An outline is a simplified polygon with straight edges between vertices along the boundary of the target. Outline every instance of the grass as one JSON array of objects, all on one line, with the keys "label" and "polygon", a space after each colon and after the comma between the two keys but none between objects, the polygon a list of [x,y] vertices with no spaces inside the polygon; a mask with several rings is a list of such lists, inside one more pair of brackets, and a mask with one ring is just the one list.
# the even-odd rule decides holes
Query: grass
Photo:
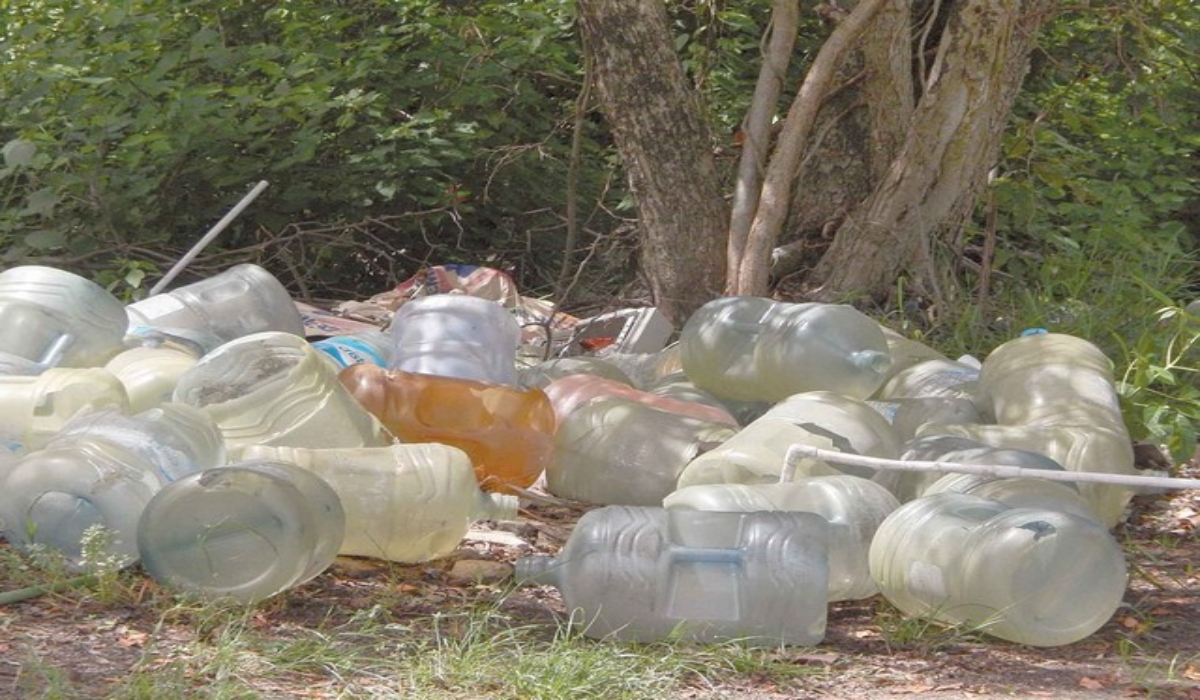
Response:
[{"label": "grass", "polygon": [[[714,688],[725,678],[747,674],[787,681],[823,671],[789,662],[775,650],[749,647],[732,643],[706,646],[670,643],[633,645],[586,638],[568,620],[535,625],[519,620],[504,610],[504,599],[413,619],[397,614],[392,606],[377,603],[345,616],[331,607],[323,618],[304,623],[281,621],[284,603],[271,599],[256,606],[163,593],[139,601],[137,586],[127,585],[100,605],[109,609],[152,607],[157,620],[148,632],[131,632],[117,642],[138,650],[128,668],[106,688],[80,687],[67,670],[40,657],[31,645],[8,648],[4,661],[18,669],[12,686],[21,698],[213,698],[219,700],[296,697],[445,699],[486,697],[530,700],[568,698],[658,699],[672,696],[685,688]],[[77,600],[51,600],[50,605],[99,604],[96,582],[76,592]],[[6,569],[18,560],[7,551],[2,562]],[[71,620],[73,611],[65,610],[61,618]],[[5,685],[0,674],[0,697]]]}]

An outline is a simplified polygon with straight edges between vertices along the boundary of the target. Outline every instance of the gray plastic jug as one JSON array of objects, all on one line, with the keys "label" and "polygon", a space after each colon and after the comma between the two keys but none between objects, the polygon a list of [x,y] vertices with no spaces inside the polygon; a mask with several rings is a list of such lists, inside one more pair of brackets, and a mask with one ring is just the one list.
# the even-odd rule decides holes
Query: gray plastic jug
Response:
[{"label": "gray plastic jug", "polygon": [[813,645],[823,640],[827,618],[828,524],[814,513],[776,511],[747,513],[668,510],[658,507],[608,506],[583,515],[559,555],[526,557],[516,561],[517,581],[558,587],[574,621],[588,637],[647,642],[676,638],[691,641],[712,642],[737,640],[756,645]]}]

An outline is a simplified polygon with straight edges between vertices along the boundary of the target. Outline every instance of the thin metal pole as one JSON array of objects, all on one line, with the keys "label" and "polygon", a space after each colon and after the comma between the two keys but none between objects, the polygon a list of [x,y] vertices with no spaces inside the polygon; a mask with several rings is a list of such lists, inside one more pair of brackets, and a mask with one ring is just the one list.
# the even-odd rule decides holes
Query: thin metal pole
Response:
[{"label": "thin metal pole", "polygon": [[1200,479],[1146,476],[1097,472],[1061,471],[1004,465],[975,464],[933,461],[887,459],[823,449],[803,444],[792,444],[787,451],[781,481],[790,481],[800,459],[811,458],[835,464],[907,471],[933,471],[985,475],[1003,478],[1030,477],[1058,481],[1098,483],[1134,487],[1152,487],[1172,489],[1200,489]]},{"label": "thin metal pole", "polygon": [[270,184],[264,180],[257,183],[251,191],[246,195],[191,248],[149,291],[149,297],[158,294],[163,289],[218,235]]}]

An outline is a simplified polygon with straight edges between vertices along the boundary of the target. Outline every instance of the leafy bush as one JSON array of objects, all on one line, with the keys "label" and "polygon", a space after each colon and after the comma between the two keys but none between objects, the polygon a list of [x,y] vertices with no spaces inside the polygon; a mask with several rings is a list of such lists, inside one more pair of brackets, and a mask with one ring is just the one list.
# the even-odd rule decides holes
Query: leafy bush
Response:
[{"label": "leafy bush", "polygon": [[[23,0],[11,4],[7,26],[0,30],[0,89],[6,94],[6,111],[0,119],[0,143],[15,141],[0,180],[0,236],[7,263],[39,257],[91,272],[147,261],[159,268],[172,260],[260,179],[272,184],[217,244],[316,287],[373,292],[424,262],[470,261],[510,266],[528,287],[543,286],[561,255],[570,131],[580,73],[568,2],[450,4],[428,1],[397,3],[290,1],[278,3],[146,0],[124,3]],[[580,178],[582,211],[599,212],[595,228],[606,230],[602,202],[611,165],[604,157],[589,157]],[[584,142],[594,156],[603,148],[590,139]]]}]

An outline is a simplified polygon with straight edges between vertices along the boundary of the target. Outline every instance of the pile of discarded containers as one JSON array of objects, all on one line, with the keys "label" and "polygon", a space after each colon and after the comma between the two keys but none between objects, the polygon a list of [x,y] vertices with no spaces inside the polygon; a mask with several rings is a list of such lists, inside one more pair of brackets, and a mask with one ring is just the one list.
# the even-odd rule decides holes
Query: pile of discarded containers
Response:
[{"label": "pile of discarded containers", "polygon": [[[1094,633],[1114,614],[1126,589],[1126,562],[1111,532],[1133,492],[1119,485],[863,467],[815,457],[787,460],[792,445],[890,460],[1021,466],[1028,469],[1133,474],[1132,444],[1119,410],[1110,361],[1086,339],[1041,331],[1012,339],[978,360],[950,358],[893,332],[849,306],[738,297],[718,298],[697,311],[677,334],[652,308],[605,316],[618,342],[589,356],[572,336],[559,353],[524,346],[518,321],[498,303],[460,293],[421,297],[401,304],[388,327],[313,341],[285,288],[261,267],[247,264],[128,305],[83,277],[49,267],[21,266],[0,274],[0,533],[15,547],[57,549],[80,571],[99,556],[142,567],[163,584],[205,595],[261,600],[320,575],[339,554],[417,563],[449,555],[475,521],[516,519],[520,497],[536,491],[597,505],[580,519],[561,553],[516,560],[518,583],[556,586],[587,635],[622,640],[741,640],[753,644],[817,644],[825,635],[828,603],[882,595],[903,613],[976,628],[998,638],[1044,647],[1072,643]],[[630,337],[655,338],[645,353]]]}]

